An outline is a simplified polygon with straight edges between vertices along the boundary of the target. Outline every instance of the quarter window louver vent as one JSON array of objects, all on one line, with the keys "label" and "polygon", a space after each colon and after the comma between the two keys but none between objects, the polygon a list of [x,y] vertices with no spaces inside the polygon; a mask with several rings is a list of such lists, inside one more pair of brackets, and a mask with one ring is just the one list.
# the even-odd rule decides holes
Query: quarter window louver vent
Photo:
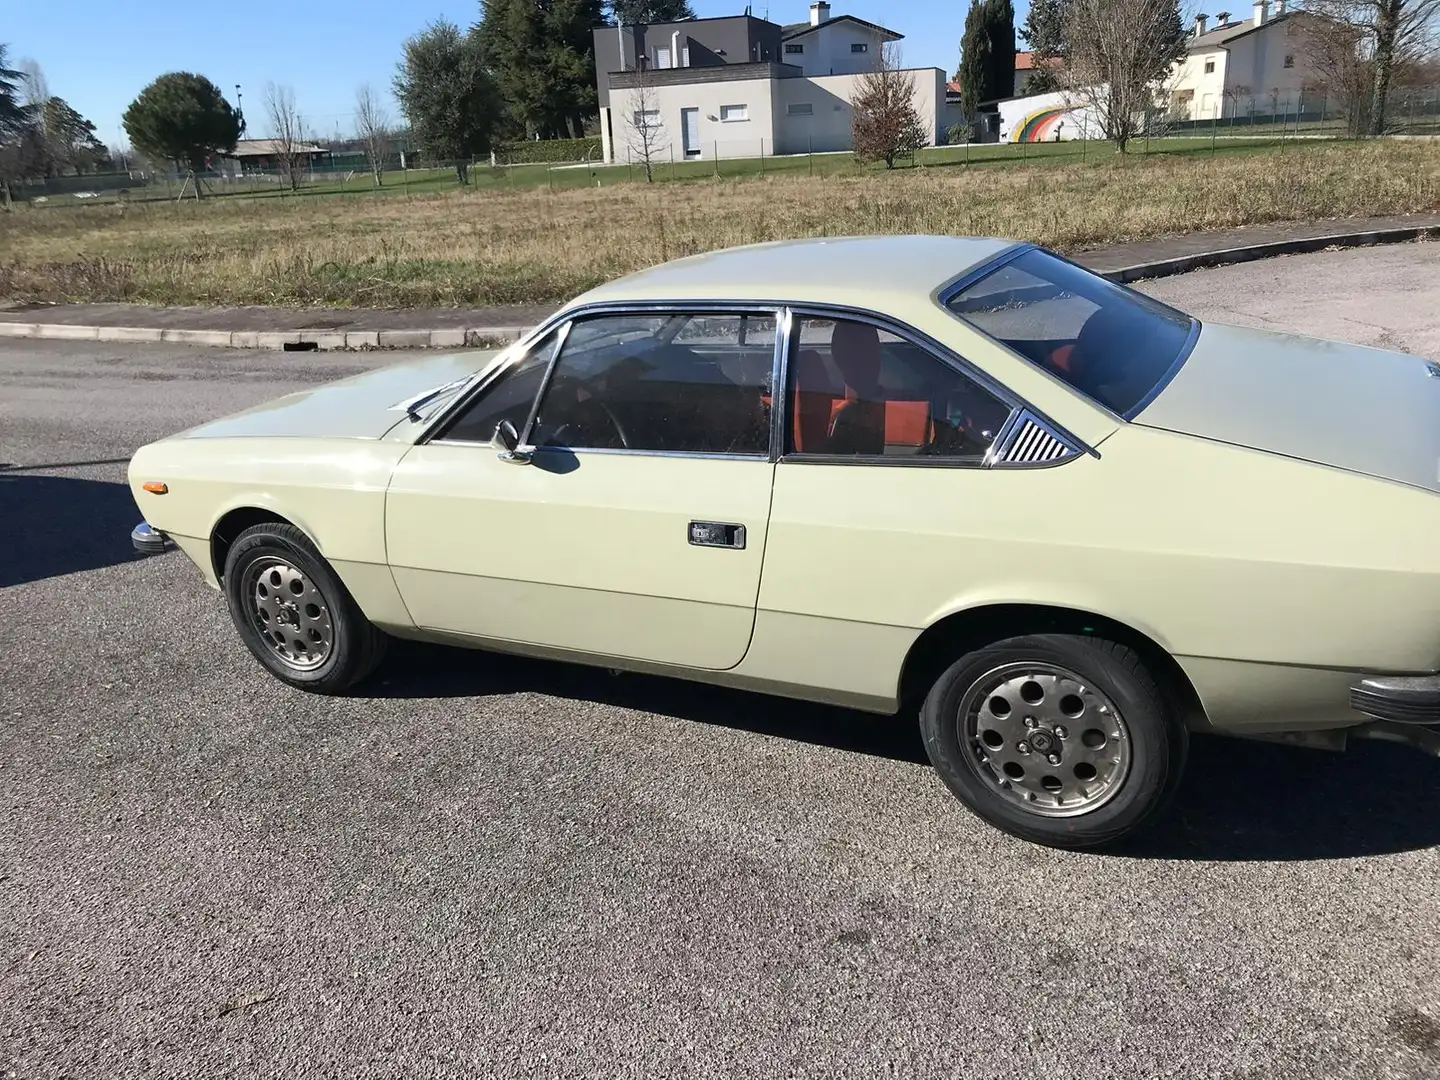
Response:
[{"label": "quarter window louver vent", "polygon": [[1075,455],[1076,450],[1028,412],[1020,417],[1002,452],[998,456],[998,463],[1008,465],[1032,465],[1053,463]]}]

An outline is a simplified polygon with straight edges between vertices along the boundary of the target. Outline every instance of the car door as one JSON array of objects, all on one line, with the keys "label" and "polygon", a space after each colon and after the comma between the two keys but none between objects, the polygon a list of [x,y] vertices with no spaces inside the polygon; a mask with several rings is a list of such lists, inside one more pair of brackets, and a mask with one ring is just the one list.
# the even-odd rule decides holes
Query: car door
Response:
[{"label": "car door", "polygon": [[1002,546],[983,539],[989,521],[1004,514],[1010,492],[986,466],[991,449],[1012,427],[1013,404],[1003,392],[916,342],[870,321],[798,309],[793,312],[786,390],[784,454],[778,460],[754,648],[743,671],[760,679],[778,679],[880,701],[894,694],[901,663],[913,640],[951,596],[986,578]]},{"label": "car door", "polygon": [[[773,479],[770,402],[779,318],[776,309],[679,309],[603,313],[579,317],[538,343],[401,459],[387,493],[386,548],[400,594],[419,627],[596,656],[634,659],[704,669],[728,669],[742,661],[752,634]],[[513,424],[518,446],[510,453],[491,442],[503,420]]]}]

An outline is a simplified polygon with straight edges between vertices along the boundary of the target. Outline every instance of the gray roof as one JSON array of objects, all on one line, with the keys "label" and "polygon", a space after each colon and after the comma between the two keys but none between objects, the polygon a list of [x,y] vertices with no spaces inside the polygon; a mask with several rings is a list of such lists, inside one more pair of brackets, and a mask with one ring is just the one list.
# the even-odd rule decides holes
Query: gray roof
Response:
[{"label": "gray roof", "polygon": [[[282,141],[270,139],[257,139],[255,140],[241,140],[237,142],[234,150],[222,155],[229,157],[260,156],[272,156],[281,153]],[[325,148],[309,142],[295,142],[292,147],[294,152],[311,154],[328,152]]]},{"label": "gray roof", "polygon": [[1191,38],[1187,44],[1187,50],[1192,52],[1216,48],[1236,39],[1271,25],[1280,23],[1292,17],[1295,13],[1287,12],[1274,17],[1257,27],[1252,19],[1241,21],[1233,21],[1210,31],[1197,38]]},{"label": "gray roof", "polygon": [[892,40],[901,40],[904,35],[874,23],[847,14],[835,16],[817,25],[813,25],[808,22],[788,25],[782,28],[782,40],[788,40],[817,30],[825,26],[843,21],[850,21],[885,35],[889,35]]}]

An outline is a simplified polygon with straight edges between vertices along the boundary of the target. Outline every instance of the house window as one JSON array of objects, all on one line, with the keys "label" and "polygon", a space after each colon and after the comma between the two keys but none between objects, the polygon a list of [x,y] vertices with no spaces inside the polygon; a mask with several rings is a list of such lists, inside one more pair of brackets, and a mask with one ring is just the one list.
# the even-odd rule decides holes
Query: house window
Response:
[{"label": "house window", "polygon": [[868,52],[868,43],[852,43],[850,49],[851,53],[864,53]]},{"label": "house window", "polygon": [[647,110],[634,112],[633,124],[636,128],[642,130],[660,127],[660,110]]},{"label": "house window", "polygon": [[658,69],[667,69],[671,67],[671,50],[668,48],[663,48],[657,47],[654,66]]},{"label": "house window", "polygon": [[1284,68],[1289,69],[1293,68],[1295,59],[1293,55],[1287,54],[1284,58],[1283,64]]},{"label": "house window", "polygon": [[791,116],[809,116],[813,115],[813,103],[790,103],[787,108],[787,114]]},{"label": "house window", "polygon": [[1213,59],[1205,60],[1204,71],[1207,75],[1215,72],[1215,62]]},{"label": "house window", "polygon": [[804,50],[803,44],[786,44],[784,50],[786,54],[803,54]]},{"label": "house window", "polygon": [[748,120],[748,105],[726,105],[720,107],[720,120],[723,122],[739,122]]}]

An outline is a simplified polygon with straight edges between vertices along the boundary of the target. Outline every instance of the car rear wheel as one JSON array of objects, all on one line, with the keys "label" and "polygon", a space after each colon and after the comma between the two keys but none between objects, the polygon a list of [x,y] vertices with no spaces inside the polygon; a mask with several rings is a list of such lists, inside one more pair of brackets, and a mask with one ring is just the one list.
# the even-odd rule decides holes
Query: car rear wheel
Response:
[{"label": "car rear wheel", "polygon": [[384,653],[386,637],[367,620],[338,577],[304,533],[293,526],[281,523],[265,523],[247,529],[236,538],[227,555],[224,570],[224,589],[231,617],[243,641],[263,666],[286,684],[315,693],[338,694],[360,681],[374,669]]},{"label": "car rear wheel", "polygon": [[1182,774],[1188,743],[1186,732],[1159,685],[1133,650],[1114,642],[1072,635],[1037,635],[1007,639],[961,657],[936,680],[921,709],[921,730],[930,760],[951,791],[982,819],[1007,832],[1042,845],[1086,849],[1118,841],[1152,822],[1173,795]]}]

